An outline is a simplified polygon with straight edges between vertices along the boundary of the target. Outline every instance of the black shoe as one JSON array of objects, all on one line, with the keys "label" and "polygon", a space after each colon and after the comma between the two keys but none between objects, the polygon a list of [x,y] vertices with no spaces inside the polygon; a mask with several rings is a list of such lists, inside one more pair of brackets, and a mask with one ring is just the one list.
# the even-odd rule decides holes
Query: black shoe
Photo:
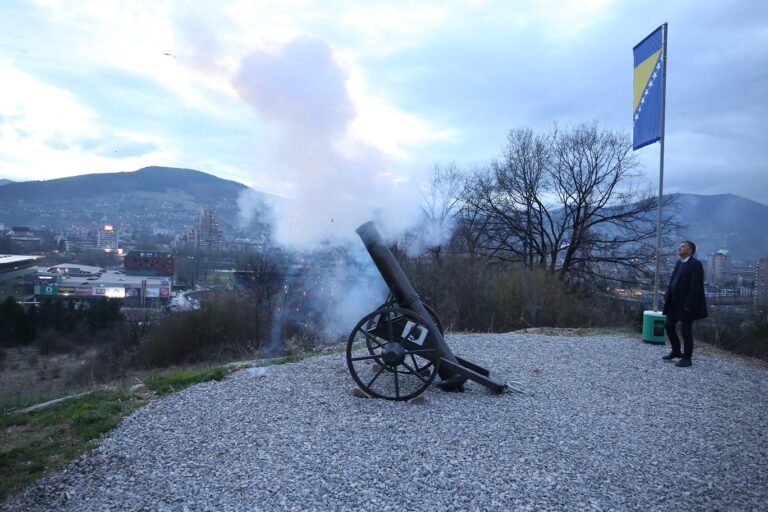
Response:
[{"label": "black shoe", "polygon": [[666,360],[670,361],[677,358],[682,358],[682,354],[678,352],[672,351],[667,355],[662,357],[663,360]]},{"label": "black shoe", "polygon": [[681,360],[676,363],[676,366],[681,367],[690,367],[692,364],[691,358],[687,358],[683,357]]}]

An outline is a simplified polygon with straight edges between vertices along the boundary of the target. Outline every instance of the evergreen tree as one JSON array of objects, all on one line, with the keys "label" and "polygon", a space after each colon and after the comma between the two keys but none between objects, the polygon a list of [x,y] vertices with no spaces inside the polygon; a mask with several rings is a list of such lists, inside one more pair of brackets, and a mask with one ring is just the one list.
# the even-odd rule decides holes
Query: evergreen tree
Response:
[{"label": "evergreen tree", "polygon": [[0,305],[0,344],[7,346],[13,345],[19,343],[29,343],[35,339],[36,335],[35,318],[27,313],[22,305],[18,304],[14,298],[9,296]]},{"label": "evergreen tree", "polygon": [[105,298],[101,298],[90,303],[90,307],[85,311],[85,320],[90,327],[95,330],[106,328],[122,319],[122,314],[120,310],[122,303],[117,300],[110,300]]}]

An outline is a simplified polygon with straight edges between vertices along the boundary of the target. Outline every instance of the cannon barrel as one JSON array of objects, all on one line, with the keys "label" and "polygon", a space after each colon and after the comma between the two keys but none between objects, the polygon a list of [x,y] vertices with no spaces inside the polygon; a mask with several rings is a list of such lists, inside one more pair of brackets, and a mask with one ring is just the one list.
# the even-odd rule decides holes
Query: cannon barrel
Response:
[{"label": "cannon barrel", "polygon": [[479,366],[455,356],[448,346],[435,321],[424,305],[394,256],[383,240],[373,222],[369,221],[357,228],[357,232],[393,296],[399,307],[409,310],[419,316],[430,329],[432,335],[427,338],[428,347],[436,352],[440,363],[438,372],[442,381],[441,387],[446,390],[462,390],[464,382],[469,379],[479,383],[497,392],[503,391],[507,386],[498,376]]},{"label": "cannon barrel", "polygon": [[[400,307],[413,311],[434,328],[435,336],[431,340],[432,348],[436,349],[440,358],[459,364],[457,360],[439,333],[439,329],[428,312],[394,256],[383,240],[373,222],[369,221],[357,228],[356,232],[360,237],[381,275]],[[448,368],[441,366],[439,373],[443,381],[453,378],[456,374]]]}]

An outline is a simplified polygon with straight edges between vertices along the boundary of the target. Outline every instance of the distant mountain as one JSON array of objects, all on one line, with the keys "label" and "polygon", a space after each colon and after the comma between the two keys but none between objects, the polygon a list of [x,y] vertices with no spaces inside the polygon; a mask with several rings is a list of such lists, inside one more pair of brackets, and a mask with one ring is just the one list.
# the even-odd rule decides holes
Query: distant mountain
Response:
[{"label": "distant mountain", "polygon": [[194,224],[200,206],[216,207],[221,226],[231,235],[236,226],[238,213],[237,199],[240,193],[248,188],[240,183],[195,170],[163,167],[148,167],[132,172],[90,174],[43,181],[13,182],[0,187],[0,223],[57,229],[69,229],[77,227],[94,227],[104,223],[116,224],[121,231],[164,229],[180,232],[186,227]]},{"label": "distant mountain", "polygon": [[13,183],[13,181],[12,180],[4,179],[0,179],[0,186],[7,185],[5,184]]},{"label": "distant mountain", "polygon": [[41,181],[14,182],[0,193],[0,200],[12,198],[16,200],[35,201],[43,197],[65,200],[99,197],[105,194],[147,192],[161,193],[180,192],[187,198],[199,201],[207,201],[211,198],[236,194],[248,187],[235,181],[225,180],[197,170],[162,167],[147,167],[131,172],[107,173],[91,174]]},{"label": "distant mountain", "polygon": [[[163,167],[148,167],[132,172],[92,174],[44,181],[12,182],[0,186],[0,224],[56,229],[93,228],[106,223],[115,224],[122,232],[164,230],[179,233],[196,222],[199,207],[206,205],[215,208],[226,236],[248,235],[248,231],[239,233],[237,199],[248,187],[240,183],[195,170]],[[697,255],[703,259],[719,249],[727,248],[735,262],[752,261],[768,256],[768,206],[732,194],[716,195],[674,194],[669,196],[673,201],[676,218],[683,226],[674,236],[676,240],[691,239],[697,243]],[[269,195],[257,192],[256,196],[267,202]]]},{"label": "distant mountain", "polygon": [[762,257],[768,257],[768,206],[742,197],[730,194],[714,195],[681,194],[670,194],[677,212],[676,218],[684,227],[677,232],[679,239],[692,239],[697,245],[697,257],[704,259],[719,249],[727,249],[734,262],[754,261]]}]

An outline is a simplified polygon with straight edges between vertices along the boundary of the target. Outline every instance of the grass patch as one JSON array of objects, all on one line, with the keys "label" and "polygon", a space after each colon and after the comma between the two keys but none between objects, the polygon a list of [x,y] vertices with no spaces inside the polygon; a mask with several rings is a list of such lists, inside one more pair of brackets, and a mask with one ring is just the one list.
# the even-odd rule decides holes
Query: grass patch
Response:
[{"label": "grass patch", "polygon": [[[0,503],[14,493],[32,484],[42,476],[63,467],[84,453],[96,447],[100,438],[118,426],[124,417],[149,401],[135,398],[125,387],[115,391],[99,391],[79,398],[75,398],[50,407],[29,413],[13,412],[0,412]],[[146,377],[143,382],[147,388],[162,396],[179,391],[195,384],[214,380],[218,381],[243,367],[233,366],[186,370]],[[313,351],[260,362],[269,365],[293,363],[314,355],[327,352]],[[36,401],[31,395],[19,397],[18,402],[30,406]],[[60,392],[44,396],[46,400],[61,397]]]},{"label": "grass patch", "polygon": [[186,370],[164,375],[158,375],[150,377],[144,380],[145,386],[159,395],[166,395],[170,393],[177,392],[190,386],[199,383],[214,380],[219,381],[237,369],[236,368],[228,367],[216,367],[214,368]]},{"label": "grass patch", "polygon": [[134,399],[125,390],[96,393],[31,413],[5,413],[0,415],[0,500],[31,484],[44,474],[59,469],[85,452],[95,447],[99,438],[119,425],[123,418],[145,402]]},{"label": "grass patch", "polygon": [[[322,349],[314,349],[277,358],[259,360],[254,366],[267,366],[287,364],[298,362],[311,357],[322,355],[326,355],[344,352],[346,351],[346,343],[337,346],[333,346]],[[360,342],[353,347],[357,349],[365,347],[364,343]]]},{"label": "grass patch", "polygon": [[[12,494],[32,484],[43,475],[61,468],[84,453],[96,447],[100,438],[118,426],[123,418],[147,402],[133,396],[126,388],[114,391],[100,391],[80,398],[72,399],[50,407],[29,413],[13,412],[0,413],[0,503]],[[187,370],[161,375],[155,375],[145,379],[145,385],[159,395],[166,395],[197,383],[222,379],[238,368],[216,367],[215,368]]]}]

